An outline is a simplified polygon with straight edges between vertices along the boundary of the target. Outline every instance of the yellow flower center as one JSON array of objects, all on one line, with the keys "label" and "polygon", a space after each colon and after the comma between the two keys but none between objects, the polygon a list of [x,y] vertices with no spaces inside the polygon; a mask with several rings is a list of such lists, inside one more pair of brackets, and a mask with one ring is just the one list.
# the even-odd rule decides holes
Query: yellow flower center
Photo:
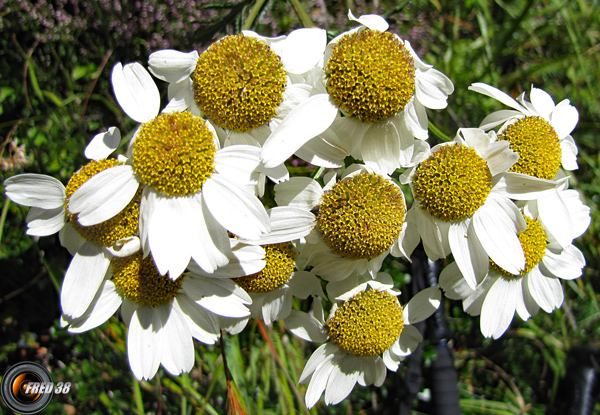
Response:
[{"label": "yellow flower center", "polygon": [[112,280],[120,293],[125,297],[139,305],[144,306],[156,307],[171,302],[181,289],[184,275],[174,281],[167,276],[160,275],[150,254],[144,259],[141,252],[124,258],[114,257],[111,262],[113,278]]},{"label": "yellow flower center", "polygon": [[325,323],[325,327],[330,337],[331,341],[348,354],[362,357],[379,355],[391,347],[400,335],[404,327],[403,310],[395,296],[386,291],[378,291],[373,290],[358,293],[343,303]]},{"label": "yellow flower center", "polygon": [[212,174],[214,170],[214,157],[216,149],[213,139],[213,134],[202,119],[187,112],[162,113],[154,119],[142,125],[136,136],[133,149],[133,164],[135,172],[142,183],[153,188],[158,192],[171,196],[181,196],[193,194],[201,190],[203,184]]},{"label": "yellow flower center", "polygon": [[475,213],[485,202],[492,188],[492,175],[486,162],[473,148],[458,144],[443,145],[427,159],[420,164],[415,171],[412,182],[414,196],[431,215],[446,222],[460,220],[468,217]]},{"label": "yellow flower center", "polygon": [[498,135],[498,140],[505,140],[510,142],[510,148],[519,154],[519,161],[509,170],[511,171],[549,180],[554,179],[560,167],[562,155],[560,145],[560,140],[552,125],[543,118],[538,116],[529,116],[520,119],[516,122],[508,126],[502,133]]},{"label": "yellow flower center", "polygon": [[196,103],[211,122],[223,128],[239,132],[245,132],[269,123],[282,101],[287,79],[280,57],[267,45],[255,38],[240,34],[225,37],[212,45],[200,55],[195,70],[192,75]]},{"label": "yellow flower center", "polygon": [[347,114],[364,122],[379,122],[403,110],[415,93],[415,69],[413,59],[410,53],[399,39],[391,33],[366,29],[343,36],[333,48],[331,55],[325,66],[325,72],[327,80],[327,89],[334,103]]},{"label": "yellow flower center", "polygon": [[398,186],[378,175],[364,172],[337,182],[329,191],[325,192],[320,201],[317,217],[317,226],[326,244],[336,253],[344,257],[352,259],[372,259],[382,254],[392,246],[399,236],[404,222],[406,210],[403,196]]},{"label": "yellow flower center", "polygon": [[506,279],[513,279],[520,278],[524,275],[532,270],[544,258],[547,245],[547,241],[546,234],[540,222],[536,219],[532,219],[524,215],[527,225],[527,229],[517,234],[524,252],[526,261],[526,267],[520,274],[516,275],[509,273],[491,260],[489,265]]},{"label": "yellow flower center", "polygon": [[65,195],[65,210],[72,226],[85,240],[99,245],[108,247],[112,246],[120,239],[136,235],[138,231],[139,217],[139,208],[141,197],[141,187],[128,205],[119,213],[107,221],[91,226],[81,226],[77,220],[77,215],[70,214],[68,208],[70,199],[74,192],[80,188],[85,182],[98,173],[115,166],[123,164],[114,159],[108,159],[97,161],[93,160],[84,166],[73,175],[66,186]]},{"label": "yellow flower center", "polygon": [[257,293],[264,293],[272,291],[280,287],[288,281],[294,271],[295,261],[295,251],[293,247],[290,243],[281,243],[279,244],[263,245],[266,254],[265,258],[266,262],[265,268],[259,272],[254,274],[233,279],[236,283],[248,292]]}]

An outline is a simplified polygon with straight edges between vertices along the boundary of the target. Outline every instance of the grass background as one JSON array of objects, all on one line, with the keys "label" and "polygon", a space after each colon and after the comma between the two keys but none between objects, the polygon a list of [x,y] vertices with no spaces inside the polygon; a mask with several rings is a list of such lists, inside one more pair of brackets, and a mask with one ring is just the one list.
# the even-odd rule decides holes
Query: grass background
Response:
[{"label": "grass background", "polygon": [[[579,167],[570,180],[592,212],[592,225],[576,243],[588,261],[581,279],[564,282],[565,304],[551,315],[542,312],[526,323],[516,318],[508,332],[497,342],[481,338],[478,320],[465,315],[459,303],[445,302],[446,316],[452,330],[462,409],[464,414],[557,414],[565,392],[565,378],[575,352],[600,349],[599,211],[600,159],[597,152],[600,127],[600,4],[597,0],[433,1],[240,0],[229,2],[170,0],[141,2],[110,0],[0,0],[0,154],[5,161],[0,180],[25,171],[52,175],[64,182],[85,162],[82,149],[94,135],[116,124],[124,134],[133,130],[135,124],[123,114],[113,96],[108,77],[115,62],[147,61],[149,53],[159,49],[202,50],[220,37],[247,28],[265,35],[286,34],[296,28],[313,25],[327,29],[330,38],[349,27],[346,15],[349,7],[355,14],[380,13],[392,24],[390,30],[409,40],[421,58],[449,76],[456,87],[446,110],[429,113],[435,127],[452,137],[458,127],[477,126],[487,113],[501,108],[501,104],[466,89],[473,82],[489,83],[515,96],[534,85],[549,92],[557,102],[567,98],[579,109],[580,122],[572,135],[580,148]],[[60,314],[58,295],[62,278],[70,259],[56,237],[32,238],[24,234],[26,210],[0,195],[0,376],[11,365],[24,360],[38,361],[48,367],[55,381],[73,382],[71,393],[55,397],[44,414],[226,414],[229,387],[251,414],[398,414],[394,399],[402,385],[403,368],[396,375],[390,372],[382,388],[356,388],[349,398],[336,407],[318,406],[307,412],[297,395],[303,396],[306,385],[295,386],[305,361],[315,347],[293,337],[280,324],[265,328],[255,321],[240,336],[226,336],[222,343],[233,382],[227,383],[220,347],[197,344],[196,368],[189,374],[173,377],[162,371],[149,382],[139,382],[131,375],[126,358],[124,325],[116,318],[84,335],[69,335],[57,325]],[[16,158],[15,145],[24,145],[28,164],[11,170],[9,161]],[[404,287],[406,264],[387,262],[400,288]],[[416,400],[414,413],[431,414],[428,402]],[[425,343],[424,365],[436,357]],[[166,97],[165,84],[159,86]],[[592,414],[600,414],[598,404]]]}]

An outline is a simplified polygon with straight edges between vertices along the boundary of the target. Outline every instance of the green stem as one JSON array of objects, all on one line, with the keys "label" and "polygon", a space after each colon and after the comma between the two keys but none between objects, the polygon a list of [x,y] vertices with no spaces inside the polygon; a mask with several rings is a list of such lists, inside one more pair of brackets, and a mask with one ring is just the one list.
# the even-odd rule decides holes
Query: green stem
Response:
[{"label": "green stem", "polygon": [[299,18],[304,27],[315,27],[314,23],[312,21],[300,3],[299,0],[289,0],[291,4]]},{"label": "green stem", "polygon": [[253,7],[252,7],[246,20],[242,28],[244,30],[249,30],[253,25],[260,12],[266,1],[267,0],[257,0]]},{"label": "green stem", "polygon": [[325,167],[319,167],[317,171],[314,174],[312,178],[316,180],[317,179],[322,175],[325,169]]},{"label": "green stem", "polygon": [[428,121],[428,127],[431,132],[437,137],[441,140],[446,142],[451,141],[452,141],[452,138],[448,136],[442,131],[434,124],[430,121]]},{"label": "green stem", "polygon": [[7,197],[4,204],[2,211],[0,215],[0,245],[2,240],[3,230],[7,214],[8,209],[10,204],[10,199]]}]

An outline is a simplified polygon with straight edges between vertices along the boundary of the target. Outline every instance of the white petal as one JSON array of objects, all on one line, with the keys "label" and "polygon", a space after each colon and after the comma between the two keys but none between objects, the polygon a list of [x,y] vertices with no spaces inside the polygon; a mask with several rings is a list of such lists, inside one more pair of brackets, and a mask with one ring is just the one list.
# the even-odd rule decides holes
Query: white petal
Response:
[{"label": "white petal", "polygon": [[517,314],[522,320],[526,321],[532,316],[529,311],[525,298],[526,294],[525,293],[526,289],[524,289],[525,281],[525,277],[521,280],[520,289],[515,291],[516,297],[516,301],[515,305]]},{"label": "white petal", "polygon": [[437,287],[429,287],[417,293],[404,308],[403,315],[405,323],[414,324],[426,319],[434,313],[439,307],[441,299],[441,290]]},{"label": "white petal", "polygon": [[551,113],[555,107],[554,101],[550,95],[546,92],[541,89],[532,87],[530,93],[530,100],[536,111],[540,116],[547,120],[549,120]]},{"label": "white petal", "polygon": [[487,256],[475,232],[469,232],[471,220],[460,220],[462,221],[451,222],[448,235],[449,243],[455,260],[466,281],[473,290],[479,282],[484,278],[487,273],[489,261]]},{"label": "white petal", "polygon": [[219,279],[188,276],[183,283],[183,290],[188,296],[198,304],[214,313],[225,317],[242,318],[250,315],[249,309],[244,304],[252,303],[250,297],[239,286],[229,279]]},{"label": "white petal", "polygon": [[482,83],[474,83],[467,89],[489,96],[518,111],[524,114],[528,114],[528,111],[515,100],[507,94],[500,90],[496,88],[486,84]]},{"label": "white petal", "polygon": [[[423,339],[422,335],[417,328],[411,325],[406,325],[403,329],[397,342],[393,347],[393,352],[399,356],[406,356],[411,354],[417,348],[419,344]],[[394,347],[397,345],[399,347]]]},{"label": "white petal", "polygon": [[159,332],[162,327],[158,314],[154,312],[154,309],[149,307],[139,307],[134,311],[128,328],[127,345],[128,358],[132,372],[138,380],[153,378],[158,368],[162,354],[163,347],[162,343],[163,339]]},{"label": "white petal", "polygon": [[256,240],[247,240],[240,238],[241,242],[260,245],[274,244],[292,241],[308,235],[316,226],[315,217],[311,212],[292,206],[279,206],[270,209],[268,213],[271,220],[271,232]]},{"label": "white petal", "polygon": [[97,327],[107,321],[118,309],[122,302],[122,298],[117,292],[113,281],[104,281],[100,289],[93,300],[90,306],[82,316],[70,323],[68,330],[71,333],[81,333]]},{"label": "white petal", "polygon": [[363,15],[357,18],[353,15],[349,8],[348,15],[348,20],[355,21],[368,28],[372,30],[376,30],[384,32],[390,27],[386,20],[382,17],[378,15],[374,14]]},{"label": "white petal", "polygon": [[454,91],[454,86],[448,77],[436,69],[431,68],[423,71],[418,70],[417,76],[416,93],[415,91],[416,98],[421,104],[430,109],[442,109],[447,107],[447,101],[448,95]]},{"label": "white petal", "polygon": [[287,283],[295,297],[305,299],[309,296],[316,296],[325,297],[321,285],[320,281],[313,273],[306,271],[296,271]]},{"label": "white petal", "polygon": [[561,139],[571,134],[579,120],[579,115],[577,109],[570,104],[569,100],[563,100],[556,106],[550,115],[550,121],[557,134]]},{"label": "white petal", "polygon": [[328,337],[324,331],[320,322],[314,317],[306,313],[295,310],[291,310],[290,315],[285,319],[285,323],[288,329],[295,335],[305,340],[313,342],[321,343],[326,341]]},{"label": "white petal", "polygon": [[98,245],[91,243],[85,243],[78,251],[71,261],[65,275],[61,290],[61,304],[63,313],[71,318],[78,318],[85,312],[94,298],[101,285],[111,261],[104,252],[103,248]]},{"label": "white petal", "polygon": [[192,337],[205,344],[213,344],[218,340],[219,336],[220,330],[216,316],[212,312],[208,311],[201,307],[184,295],[177,295],[176,300],[183,313],[184,317],[187,321],[187,327]]},{"label": "white petal", "polygon": [[232,278],[254,274],[262,270],[266,264],[265,257],[265,252],[263,248],[259,246],[251,246],[243,244],[236,239],[230,239],[232,251],[229,263],[220,267],[212,273],[207,273],[196,264],[191,261],[188,267],[189,271],[202,276],[216,278]]},{"label": "white petal", "polygon": [[192,113],[198,116],[195,112],[196,105],[194,101],[194,95],[193,84],[191,78],[185,78],[183,81],[169,84],[168,91],[168,95],[169,101],[166,107],[161,111],[164,113],[169,113],[179,111],[184,111],[189,108]]},{"label": "white petal", "polygon": [[196,202],[192,208],[198,216],[199,220],[190,223],[190,227],[187,231],[192,233],[193,242],[191,248],[192,258],[207,272],[212,273],[218,268],[227,265],[231,254],[231,248],[226,229],[214,219],[201,195],[194,195],[194,201]]},{"label": "white petal", "polygon": [[[538,205],[539,218],[543,224],[545,229],[547,229],[561,246],[565,247],[571,244],[572,240],[576,237],[580,227],[575,227],[572,221],[574,219],[573,212],[588,212],[585,207],[581,211],[581,204],[577,200],[572,198],[573,194],[567,194],[568,191],[555,190],[546,195],[543,199],[538,200]],[[577,232],[573,231],[578,228]]]},{"label": "white petal", "polygon": [[516,200],[531,200],[541,198],[553,192],[558,184],[559,182],[541,179],[536,177],[514,172],[507,172],[502,175],[494,186],[497,191],[505,194],[510,198]]},{"label": "white petal", "polygon": [[55,209],[64,206],[65,194],[65,187],[60,181],[50,176],[38,174],[27,173],[10,177],[4,181],[5,191],[6,196],[14,202],[20,205],[35,207],[43,209]]},{"label": "white petal", "polygon": [[464,299],[473,293],[474,289],[470,287],[460,271],[456,262],[452,262],[441,271],[439,279],[439,285],[443,290],[446,297],[455,300],[460,300]]},{"label": "white petal", "polygon": [[293,31],[288,35],[284,42],[281,52],[281,58],[286,71],[293,74],[301,74],[307,72],[319,63],[323,56],[327,41],[326,31],[318,28],[301,28]]},{"label": "white petal", "polygon": [[490,114],[484,118],[480,125],[480,128],[486,130],[486,131],[494,128],[502,124],[508,120],[514,117],[522,117],[523,115],[520,111],[510,110],[500,110]]},{"label": "white petal", "polygon": [[357,267],[361,260],[348,259],[340,256],[329,250],[323,250],[325,251],[314,252],[309,258],[308,263],[315,267],[311,271],[320,276],[328,281],[339,281],[345,278],[353,272]]},{"label": "white petal", "polygon": [[168,49],[155,52],[150,54],[148,63],[149,71],[156,77],[164,81],[171,83],[177,83],[189,77],[194,70],[199,56],[197,51],[193,51],[188,53]]},{"label": "white petal", "polygon": [[128,64],[124,66],[119,62],[113,67],[111,79],[116,99],[121,107],[129,117],[140,123],[144,123],[150,121],[159,113],[160,101],[160,95],[158,89],[151,76],[143,66],[136,62]]},{"label": "white petal", "polygon": [[521,290],[521,284],[519,280],[506,280],[500,277],[492,286],[485,297],[481,311],[480,326],[482,334],[486,337],[492,337],[496,339],[502,336],[510,324],[514,316],[516,309],[516,303],[518,296],[517,290]]},{"label": "white petal", "polygon": [[176,197],[172,198],[159,198],[156,204],[148,227],[148,239],[151,253],[155,264],[160,274],[169,276],[172,280],[177,279],[184,271],[190,261],[195,236],[194,232],[188,232],[189,227],[188,222],[191,218],[188,204],[192,202],[189,197]]},{"label": "white petal", "polygon": [[91,178],[75,191],[69,200],[68,207],[69,211],[73,214],[78,214],[78,222],[83,226],[91,226],[105,221],[113,217],[124,209],[130,202],[139,188],[139,184],[134,175],[133,170],[131,165],[119,165],[102,171]]},{"label": "white petal", "polygon": [[471,228],[476,232],[481,244],[491,259],[499,266],[511,274],[518,275],[525,267],[525,258],[521,244],[517,236],[518,231],[524,230],[524,220],[520,211],[509,199],[497,196],[493,192],[488,195],[486,202],[474,215]]},{"label": "white petal", "polygon": [[34,236],[48,236],[60,231],[64,226],[66,222],[64,207],[60,207],[53,209],[43,209],[35,207],[31,207],[26,217],[28,228],[26,234]]},{"label": "white petal", "polygon": [[391,122],[384,122],[382,123],[374,123],[366,132],[362,141],[361,148],[362,157],[367,164],[373,164],[377,166],[387,174],[391,174],[400,165],[400,137],[396,126]]},{"label": "white petal", "polygon": [[81,246],[86,242],[84,238],[77,232],[70,222],[67,222],[59,232],[59,238],[61,245],[67,249],[71,255],[75,255]]},{"label": "white petal", "polygon": [[477,316],[481,314],[481,310],[483,303],[484,299],[492,285],[496,282],[500,275],[491,268],[489,273],[486,277],[468,297],[463,300],[463,310],[472,316]]},{"label": "white petal", "polygon": [[356,357],[348,355],[340,359],[337,366],[334,364],[333,369],[329,377],[324,398],[326,404],[337,404],[347,397],[352,391],[359,377],[360,363],[360,359],[365,359],[362,357]]},{"label": "white petal", "polygon": [[234,145],[223,148],[217,151],[214,158],[216,171],[230,180],[240,185],[250,181],[252,173],[256,170],[260,162],[260,148],[248,145]]},{"label": "white petal", "polygon": [[337,144],[328,141],[325,137],[327,131],[320,135],[311,139],[295,152],[295,155],[311,164],[328,168],[338,168],[342,166],[344,158],[349,155],[349,150],[346,149]]},{"label": "white petal", "polygon": [[[385,367],[391,371],[396,372],[398,369],[400,363],[404,358],[405,357],[400,357],[395,354],[391,352],[391,349],[388,349],[383,352],[382,359],[384,363]],[[406,326],[409,327],[411,326]]]},{"label": "white petal", "polygon": [[309,98],[292,110],[275,131],[269,137],[264,144],[262,151],[262,156],[264,165],[269,168],[274,167],[281,164],[308,141],[325,131],[334,121],[338,112],[337,108],[330,100],[328,94],[318,94]]},{"label": "white petal", "polygon": [[106,132],[98,134],[93,138],[86,148],[84,152],[85,157],[92,160],[97,160],[106,159],[112,152],[118,148],[121,138],[120,130],[115,127],[110,127]]},{"label": "white petal", "polygon": [[536,302],[542,309],[548,313],[561,306],[564,299],[564,295],[561,283],[558,278],[543,275],[536,266],[535,268],[529,272],[528,287],[532,296]]},{"label": "white petal", "polygon": [[263,299],[262,316],[265,324],[269,325],[276,321],[282,320],[289,316],[292,309],[292,295],[289,288],[279,288],[281,289],[274,290],[265,294]]},{"label": "white petal", "polygon": [[426,140],[428,137],[428,119],[426,109],[421,103],[413,98],[406,106],[403,113],[400,114],[403,118],[406,127],[414,136],[416,138],[420,140]]},{"label": "white petal", "polygon": [[326,387],[329,377],[334,368],[329,359],[321,364],[315,371],[311,379],[305,394],[305,401],[308,408],[311,408],[317,403]]},{"label": "white petal", "polygon": [[442,235],[438,226],[431,216],[423,209],[417,207],[410,210],[406,217],[408,222],[410,211],[415,212],[410,216],[414,216],[415,222],[422,240],[426,254],[431,260],[435,260],[446,257],[446,255],[442,242]]},{"label": "white petal", "polygon": [[308,360],[298,381],[299,384],[304,383],[309,376],[320,366],[325,362],[332,359],[335,352],[340,350],[336,346],[329,342],[323,344],[316,349],[312,354]]},{"label": "white petal", "polygon": [[572,245],[567,245],[560,254],[556,254],[546,249],[546,254],[539,265],[544,275],[553,276],[567,280],[572,280],[581,277],[582,273],[582,270],[586,263],[585,258],[579,249]]},{"label": "white petal", "polygon": [[228,180],[218,175],[213,175],[203,184],[202,196],[206,206],[214,218],[229,231],[236,235],[250,239],[256,239],[270,231],[270,223],[266,211],[258,198],[252,194],[247,192]]},{"label": "white petal", "polygon": [[135,236],[132,237],[124,238],[118,240],[112,247],[108,247],[107,249],[113,256],[118,257],[126,257],[131,255],[135,253],[140,250],[141,244],[139,238]]},{"label": "white petal", "polygon": [[183,372],[187,373],[190,372],[194,364],[194,351],[193,340],[181,311],[175,301],[174,303],[156,307],[155,312],[160,316],[162,323],[162,328],[159,334],[163,340],[163,347],[161,361],[164,368],[172,375],[177,376]]},{"label": "white petal", "polygon": [[319,204],[321,196],[323,195],[323,190],[318,182],[308,177],[293,177],[288,181],[280,183],[275,186],[275,201],[280,206],[291,206],[303,209],[309,211]]}]

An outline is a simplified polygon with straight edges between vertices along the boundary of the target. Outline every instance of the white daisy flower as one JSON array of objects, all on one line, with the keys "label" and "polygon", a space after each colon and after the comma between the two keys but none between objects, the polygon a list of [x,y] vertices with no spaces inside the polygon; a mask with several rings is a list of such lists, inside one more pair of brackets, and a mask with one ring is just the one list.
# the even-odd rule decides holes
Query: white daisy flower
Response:
[{"label": "white daisy flower", "polygon": [[[335,111],[325,114],[319,112],[308,104],[303,104],[309,97],[311,86],[303,83],[293,83],[290,77],[308,72],[323,59],[323,54],[326,44],[326,33],[324,29],[304,28],[293,31],[287,36],[268,38],[251,31],[244,31],[240,34],[227,36],[214,43],[199,55],[196,51],[185,53],[172,50],[161,50],[150,55],[149,69],[158,78],[168,82],[170,103],[166,109],[189,110],[197,115],[204,114],[216,128],[224,146],[235,144],[247,144],[260,147],[274,130],[292,131],[296,134],[315,136],[327,128],[311,122],[313,118],[335,118]],[[266,175],[276,182],[288,179],[288,173],[282,161],[267,168],[263,165],[259,166],[262,178]],[[286,118],[288,114],[296,108],[295,117]]]},{"label": "white daisy flower", "polygon": [[310,357],[300,377],[299,383],[309,383],[305,398],[308,408],[314,406],[324,391],[326,404],[337,404],[349,395],[356,384],[381,386],[385,379],[387,369],[397,371],[400,362],[407,356],[411,354],[422,340],[420,332],[412,324],[427,319],[440,305],[441,291],[436,287],[425,289],[412,298],[406,306],[401,306],[396,296],[400,293],[392,290],[392,282],[381,277],[381,281],[368,281],[336,298],[339,303],[335,303],[325,322],[320,301],[315,301],[314,316],[294,310],[285,322],[293,333],[306,340],[317,342],[329,341],[320,346]]},{"label": "white daisy flower", "polygon": [[227,231],[249,238],[256,238],[269,231],[270,225],[266,211],[255,195],[243,188],[259,162],[258,148],[250,146],[235,146],[219,149],[214,133],[202,119],[188,112],[158,113],[160,101],[156,86],[148,72],[138,62],[122,67],[119,62],[113,69],[112,80],[117,100],[127,114],[142,124],[135,135],[131,147],[131,156],[126,164],[105,170],[83,185],[73,196],[68,211],[78,215],[78,221],[86,227],[109,219],[131,200],[140,185],[143,189],[140,210],[140,237],[145,256],[150,252],[161,274],[169,273],[171,279],[179,278],[192,259],[208,273],[227,263],[230,250]]},{"label": "white daisy flower", "polygon": [[[115,159],[105,159],[119,145],[120,135],[119,130],[113,127],[107,132],[96,135],[86,149],[85,154],[91,161],[73,174],[66,187],[58,180],[49,176],[36,174],[24,174],[11,177],[4,182],[6,195],[17,204],[32,207],[27,215],[28,227],[28,235],[45,236],[58,232],[62,244],[74,255],[65,274],[61,290],[61,304],[63,313],[72,318],[80,317],[86,310],[79,301],[90,302],[95,295],[103,280],[113,256],[129,255],[139,249],[138,229],[141,189],[136,189],[130,201],[110,219],[91,226],[84,226],[80,223],[76,214],[69,213],[67,209],[71,202],[73,193],[93,177],[105,170],[124,164]],[[68,294],[74,287],[78,287],[76,297]]]},{"label": "white daisy flower", "polygon": [[526,230],[518,233],[519,239],[526,257],[526,268],[518,273],[509,273],[491,261],[487,276],[476,288],[472,288],[466,281],[455,262],[447,266],[440,275],[440,285],[449,298],[462,300],[465,311],[474,316],[481,315],[480,328],[483,335],[496,339],[503,335],[512,321],[516,312],[524,321],[536,314],[540,308],[549,313],[562,305],[564,295],[560,279],[571,280],[578,278],[582,275],[582,269],[585,265],[585,259],[581,251],[571,244],[563,249],[547,231],[542,223],[533,215],[529,208],[535,206],[534,201],[525,205],[525,219],[528,225]]},{"label": "white daisy flower", "polygon": [[[368,164],[378,165],[380,169],[389,174],[400,166],[407,166],[414,152],[422,151],[427,145],[420,141],[428,138],[428,125],[426,108],[441,109],[447,107],[447,98],[454,90],[452,82],[439,71],[421,61],[408,42],[387,31],[389,25],[382,17],[375,15],[366,15],[356,19],[349,10],[349,19],[361,23],[360,27],[343,33],[331,41],[326,48],[324,62],[324,77],[320,77],[322,84],[319,88],[323,93],[311,96],[312,105],[324,113],[330,113],[332,107],[340,110],[345,117],[337,122],[351,124],[346,127],[352,134],[340,135],[341,145],[344,150]],[[265,143],[262,153],[264,164],[268,167],[282,162],[303,146],[310,136],[288,135],[286,131],[275,131]],[[322,119],[311,120],[312,124],[328,120]]]},{"label": "white daisy flower", "polygon": [[[193,337],[204,344],[214,344],[219,337],[223,319],[245,319],[250,313],[246,305],[251,303],[250,297],[229,278],[206,277],[189,272],[174,280],[161,275],[150,256],[143,257],[141,251],[131,256],[113,259],[105,280],[83,315],[75,319],[63,315],[61,323],[72,333],[81,333],[101,325],[120,308],[123,320],[128,325],[127,348],[130,367],[137,379],[150,379],[155,375],[160,364],[170,373],[175,376],[191,370],[194,364],[194,352]],[[264,266],[260,262],[261,252],[245,252],[246,267]],[[255,251],[257,247],[248,247]]]},{"label": "white daisy flower", "polygon": [[408,226],[404,240],[405,252],[412,252],[421,239],[429,259],[444,258],[451,253],[469,285],[473,288],[487,275],[489,258],[508,271],[517,274],[525,268],[525,258],[517,234],[527,227],[519,208],[508,198],[515,194],[530,194],[530,198],[534,198],[537,190],[547,190],[556,187],[555,182],[545,181],[531,183],[522,180],[522,175],[517,176],[505,174],[518,159],[518,155],[509,148],[509,142],[497,141],[494,132],[486,133],[480,129],[460,129],[454,141],[435,146],[427,159],[412,169],[406,171],[401,180],[410,183],[415,201],[407,216]]},{"label": "white daisy flower", "polygon": [[335,174],[326,174],[324,188],[315,180],[304,177],[296,177],[275,186],[275,201],[280,205],[287,205],[315,212],[314,230],[307,238],[307,243],[303,249],[311,251],[307,265],[313,266],[313,272],[328,280],[340,280],[355,272],[360,274],[369,271],[373,274],[378,271],[384,258],[390,253],[396,256],[405,256],[402,247],[402,239],[404,235],[406,206],[404,196],[400,188],[384,173],[375,168],[353,164],[345,170],[341,180],[336,182]]},{"label": "white daisy flower", "polygon": [[512,149],[520,155],[520,160],[509,170],[516,172],[541,178],[551,180],[555,178],[561,166],[566,170],[574,170],[578,168],[577,161],[578,150],[573,139],[570,135],[577,123],[579,118],[577,110],[567,98],[556,105],[548,93],[532,86],[530,94],[530,101],[526,100],[524,91],[516,100],[498,89],[483,83],[474,83],[468,89],[478,92],[496,99],[515,110],[501,110],[488,115],[482,122],[480,127],[487,130],[500,126],[497,139],[509,141]]},{"label": "white daisy flower", "polygon": [[[288,316],[291,310],[293,297],[305,299],[309,296],[323,295],[319,280],[314,274],[304,271],[297,271],[295,262],[297,251],[294,241],[307,235],[314,226],[314,214],[294,207],[274,207],[268,211],[271,222],[271,232],[256,240],[250,240],[242,238],[236,239],[239,243],[258,245],[264,249],[266,265],[261,270],[237,274],[234,281],[248,293],[252,299],[251,312],[251,317],[261,319],[267,324],[284,319]],[[215,272],[220,273],[221,269]]]}]

